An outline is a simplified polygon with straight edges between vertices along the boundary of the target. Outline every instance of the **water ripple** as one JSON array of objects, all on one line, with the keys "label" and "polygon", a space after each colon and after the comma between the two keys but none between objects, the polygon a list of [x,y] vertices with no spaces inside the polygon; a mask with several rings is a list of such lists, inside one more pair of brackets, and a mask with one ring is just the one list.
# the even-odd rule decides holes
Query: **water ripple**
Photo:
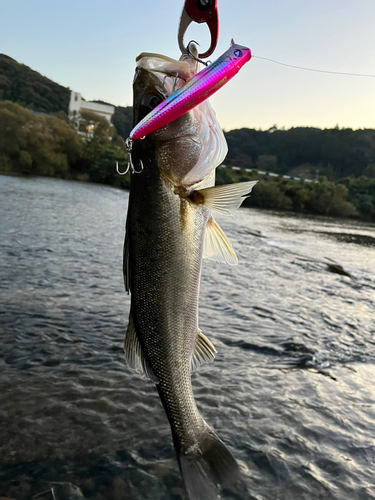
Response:
[{"label": "water ripple", "polygon": [[[362,499],[375,499],[373,472],[375,460],[374,432],[375,324],[375,257],[373,251],[374,228],[356,221],[340,221],[244,209],[234,218],[217,218],[240,258],[236,268],[204,261],[200,303],[200,327],[219,350],[215,362],[200,369],[192,378],[196,399],[204,418],[213,426],[241,463],[242,475],[239,483],[223,491],[222,497],[228,500]],[[109,187],[47,179],[0,177],[0,332],[2,343],[0,354],[0,496],[25,500],[44,492],[38,499],[50,500],[52,487],[60,500],[83,498],[95,500],[186,500],[174,454],[169,427],[154,386],[128,369],[123,362],[122,347],[130,301],[123,289],[121,268],[127,193]],[[341,266],[348,275],[329,271],[331,264]]]}]

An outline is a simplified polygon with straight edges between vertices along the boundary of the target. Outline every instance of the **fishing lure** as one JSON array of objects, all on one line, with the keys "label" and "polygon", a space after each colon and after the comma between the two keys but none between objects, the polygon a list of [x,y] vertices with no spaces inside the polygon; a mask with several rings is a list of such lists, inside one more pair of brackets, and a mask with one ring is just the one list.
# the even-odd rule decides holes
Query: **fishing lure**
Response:
[{"label": "fishing lure", "polygon": [[128,140],[136,140],[142,138],[175,120],[207,99],[216,92],[237,74],[243,65],[251,59],[251,49],[235,44],[232,39],[230,48],[215,61],[195,75],[191,80],[159,104],[135,126],[131,132]]}]

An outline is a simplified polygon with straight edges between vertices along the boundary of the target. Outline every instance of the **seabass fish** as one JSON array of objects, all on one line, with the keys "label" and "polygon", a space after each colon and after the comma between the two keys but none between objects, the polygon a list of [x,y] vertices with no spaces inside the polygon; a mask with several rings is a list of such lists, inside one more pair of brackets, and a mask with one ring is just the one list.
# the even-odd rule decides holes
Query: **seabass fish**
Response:
[{"label": "seabass fish", "polygon": [[[144,375],[155,383],[170,424],[179,465],[189,499],[194,500],[212,500],[218,498],[218,486],[232,478],[238,470],[238,465],[228,449],[203,419],[196,406],[191,385],[191,374],[201,364],[213,360],[216,351],[212,344],[198,328],[198,300],[202,261],[204,257],[236,265],[237,259],[230,244],[212,216],[211,210],[227,213],[240,205],[255,183],[249,182],[213,188],[215,168],[223,161],[227,151],[225,139],[207,100],[173,122],[147,136],[143,141],[135,141],[132,155],[135,166],[142,160],[143,172],[132,176],[124,248],[124,277],[126,290],[131,292],[131,310],[124,345],[125,357],[130,367]],[[144,118],[152,109],[198,71],[194,60],[176,61],[156,54],[142,54],[138,58],[133,86],[134,94],[134,125]]]}]

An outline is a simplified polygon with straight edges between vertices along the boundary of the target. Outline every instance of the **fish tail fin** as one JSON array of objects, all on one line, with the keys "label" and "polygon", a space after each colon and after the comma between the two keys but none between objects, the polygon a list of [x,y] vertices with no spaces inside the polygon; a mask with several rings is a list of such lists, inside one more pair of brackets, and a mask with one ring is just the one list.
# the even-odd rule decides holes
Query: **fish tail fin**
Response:
[{"label": "fish tail fin", "polygon": [[178,459],[181,472],[189,498],[191,500],[217,500],[219,497],[219,485],[224,485],[236,478],[239,472],[239,467],[235,459],[226,446],[209,426],[205,423],[205,428],[200,437],[198,443],[182,453],[178,453]]}]

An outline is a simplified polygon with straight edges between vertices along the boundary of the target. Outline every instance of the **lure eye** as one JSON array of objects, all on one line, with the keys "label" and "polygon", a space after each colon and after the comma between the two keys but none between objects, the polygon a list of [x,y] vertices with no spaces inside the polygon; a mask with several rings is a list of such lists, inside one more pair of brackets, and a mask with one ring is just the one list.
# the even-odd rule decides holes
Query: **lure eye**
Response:
[{"label": "lure eye", "polygon": [[242,51],[237,49],[233,52],[233,53],[235,57],[241,57],[242,55]]}]

